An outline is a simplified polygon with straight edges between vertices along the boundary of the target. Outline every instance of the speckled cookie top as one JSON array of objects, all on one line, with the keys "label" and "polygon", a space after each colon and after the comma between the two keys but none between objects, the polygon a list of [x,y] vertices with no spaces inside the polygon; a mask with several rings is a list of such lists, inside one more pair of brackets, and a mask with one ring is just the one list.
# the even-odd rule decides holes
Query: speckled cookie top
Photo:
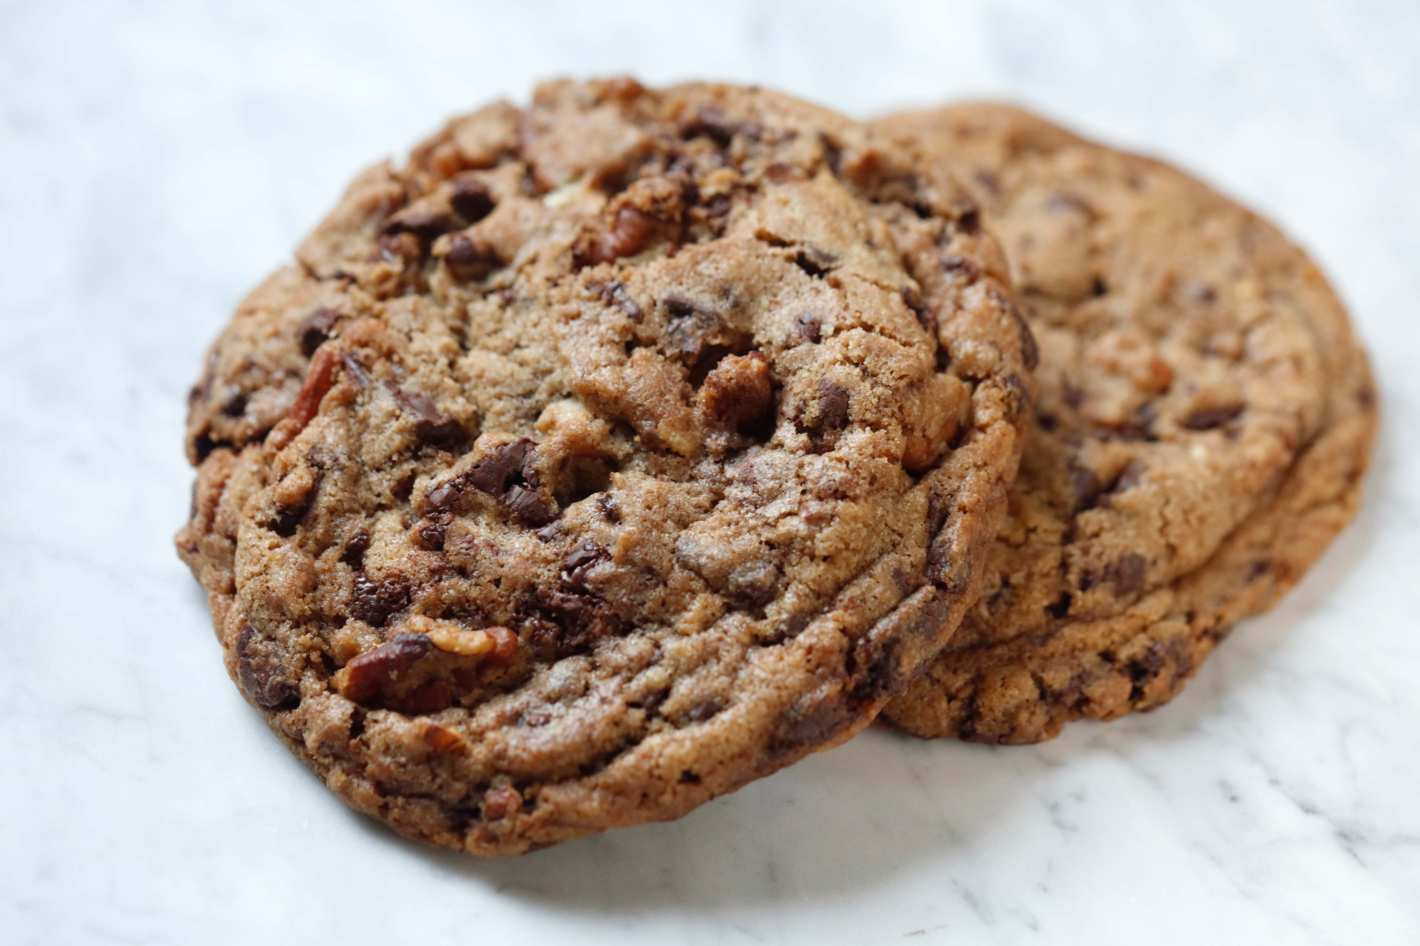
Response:
[{"label": "speckled cookie top", "polygon": [[200,470],[196,504],[178,547],[208,589],[233,676],[292,746],[346,799],[415,837],[480,853],[514,852],[611,826],[673,816],[857,730],[941,644],[969,602],[1014,469],[1034,347],[1004,288],[1003,264],[970,199],[946,175],[835,114],[768,92],[698,84],[657,92],[623,81],[545,84],[527,109],[498,104],[452,122],[397,168],[384,164],[362,175],[285,268],[252,293],[215,346],[191,404],[188,451]]},{"label": "speckled cookie top", "polygon": [[[1247,585],[1290,585],[1350,514],[1374,419],[1370,379],[1344,310],[1313,263],[1268,223],[1185,174],[1159,162],[1096,145],[1026,112],[1003,106],[968,105],[893,116],[881,125],[923,146],[968,185],[1010,258],[1019,300],[1041,347],[1036,415],[981,603],[963,624],[942,657],[887,714],[916,733],[1017,742],[1045,738],[1073,715],[1111,716],[1170,696],[1205,651],[1199,635],[1223,633],[1216,620]],[[1258,522],[1288,491],[1328,496],[1324,527],[1312,529],[1295,549],[1267,550],[1234,537],[1277,534],[1276,524]],[[1345,425],[1354,454],[1345,465],[1319,461],[1307,452]],[[1221,556],[1233,568],[1247,547],[1247,581],[1205,581],[1195,575]],[[1208,585],[1213,597],[1180,605],[1179,588]],[[1324,469],[1324,484],[1287,484],[1298,470]]]}]

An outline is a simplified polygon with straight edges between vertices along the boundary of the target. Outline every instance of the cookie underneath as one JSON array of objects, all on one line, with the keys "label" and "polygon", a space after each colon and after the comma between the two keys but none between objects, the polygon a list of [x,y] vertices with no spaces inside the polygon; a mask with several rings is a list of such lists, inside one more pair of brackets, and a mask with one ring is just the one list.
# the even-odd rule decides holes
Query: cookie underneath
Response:
[{"label": "cookie underneath", "polygon": [[1302,576],[1354,514],[1376,426],[1374,383],[1344,309],[1314,264],[1267,222],[1168,165],[1095,144],[1028,113],[1002,106],[967,105],[890,117],[881,126],[928,149],[969,187],[1009,255],[1022,307],[1042,348],[1035,419],[981,600],[938,659],[883,715],[914,734],[1022,744],[1051,738],[1072,718],[1107,719],[1167,702],[1238,619],[1265,609]]}]

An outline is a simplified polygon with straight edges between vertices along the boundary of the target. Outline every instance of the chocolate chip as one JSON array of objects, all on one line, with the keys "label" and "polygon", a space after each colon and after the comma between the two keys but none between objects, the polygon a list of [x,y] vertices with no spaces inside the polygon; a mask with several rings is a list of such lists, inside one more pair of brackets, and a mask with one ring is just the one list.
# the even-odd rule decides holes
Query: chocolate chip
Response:
[{"label": "chocolate chip", "polygon": [[1017,326],[1021,341],[1023,359],[1028,370],[1033,370],[1039,365],[1039,349],[1033,332],[1027,320],[1016,305],[1008,301],[1007,308]]},{"label": "chocolate chip", "polygon": [[1112,585],[1116,596],[1123,598],[1134,595],[1142,589],[1146,575],[1147,563],[1144,557],[1136,553],[1126,553],[1104,569],[1102,580]]},{"label": "chocolate chip", "polygon": [[261,638],[251,623],[244,623],[238,633],[235,648],[238,670],[238,681],[243,692],[259,708],[269,711],[283,711],[295,708],[300,703],[300,693],[296,682],[287,675],[274,643]]},{"label": "chocolate chip", "polygon": [[1130,460],[1117,477],[1111,487],[1111,492],[1124,492],[1134,488],[1142,479],[1147,468],[1143,462],[1138,460]]},{"label": "chocolate chip", "polygon": [[821,133],[819,139],[824,161],[834,176],[842,177],[843,146],[835,138],[826,133]]},{"label": "chocolate chip", "polygon": [[502,265],[502,261],[491,248],[474,240],[465,233],[456,233],[450,239],[442,260],[452,276],[461,281],[470,281],[482,279]]},{"label": "chocolate chip", "polygon": [[968,281],[976,279],[980,274],[980,269],[975,261],[967,257],[957,254],[948,254],[942,258],[942,269],[946,273],[960,276]]},{"label": "chocolate chip", "polygon": [[600,563],[609,559],[609,555],[605,549],[591,540],[583,540],[566,555],[563,562],[561,573],[562,580],[576,588],[584,588],[589,573]]},{"label": "chocolate chip", "polygon": [[812,278],[822,278],[839,263],[836,256],[820,248],[810,245],[806,245],[797,249],[793,258],[795,265]]},{"label": "chocolate chip", "polygon": [[340,318],[340,312],[327,307],[319,307],[312,312],[297,326],[297,338],[303,355],[310,357],[318,347],[333,336],[333,330]]},{"label": "chocolate chip", "polygon": [[715,716],[725,709],[725,704],[719,698],[710,698],[697,703],[686,712],[686,719],[692,722],[702,722]]},{"label": "chocolate chip", "polygon": [[381,698],[382,690],[402,673],[408,670],[432,651],[432,643],[424,634],[397,634],[390,640],[353,658],[340,672],[340,693],[348,699],[366,705],[373,705]]},{"label": "chocolate chip", "polygon": [[222,404],[220,410],[223,415],[232,418],[237,418],[244,415],[247,404],[247,397],[243,392],[235,391]]},{"label": "chocolate chip", "polygon": [[1072,512],[1077,513],[1094,508],[1103,490],[1103,486],[1098,476],[1090,469],[1071,462],[1068,469],[1068,474],[1072,498]]},{"label": "chocolate chip", "polygon": [[358,568],[362,566],[365,554],[370,544],[370,533],[363,528],[356,531],[347,541],[342,553],[342,561],[354,568]]},{"label": "chocolate chip", "polygon": [[614,496],[607,491],[597,496],[595,501],[598,509],[606,520],[612,523],[617,523],[621,520],[620,511]]},{"label": "chocolate chip", "polygon": [[425,496],[425,505],[432,510],[442,510],[451,508],[466,491],[467,481],[465,477],[460,476],[438,484],[430,488]]},{"label": "chocolate chip", "polygon": [[601,294],[604,301],[619,308],[632,322],[640,323],[644,314],[641,308],[631,297],[624,284],[618,281],[613,281],[604,287]]},{"label": "chocolate chip", "polygon": [[410,232],[426,245],[442,234],[454,228],[454,221],[451,213],[426,205],[412,204],[390,217],[383,228],[383,233],[390,236]]},{"label": "chocolate chip", "polygon": [[800,421],[801,426],[813,436],[816,442],[822,441],[847,426],[850,413],[850,394],[843,386],[829,379],[822,379],[818,382],[816,397]]},{"label": "chocolate chip", "polygon": [[521,438],[497,447],[487,455],[475,462],[467,474],[469,485],[491,495],[500,496],[512,486],[526,482],[524,468],[528,465],[534,446],[533,442],[527,438]]},{"label": "chocolate chip", "polygon": [[622,632],[623,626],[599,596],[582,589],[540,589],[524,602],[520,610],[528,627],[529,643],[543,657],[560,657],[587,651],[598,641]]},{"label": "chocolate chip", "polygon": [[439,551],[443,549],[446,539],[447,531],[451,518],[448,513],[437,512],[417,522],[415,529],[416,541],[420,548],[429,551]]},{"label": "chocolate chip", "polygon": [[772,561],[756,558],[736,565],[730,572],[723,590],[732,605],[743,610],[750,610],[762,607],[777,596],[780,582],[780,572]]},{"label": "chocolate chip", "polygon": [[408,605],[410,598],[410,590],[406,581],[398,577],[390,577],[376,581],[362,572],[355,576],[349,604],[349,613],[354,618],[376,627],[383,627],[392,615]]},{"label": "chocolate chip", "polygon": [[462,176],[453,180],[450,203],[454,211],[468,225],[477,223],[491,213],[495,205],[492,195],[487,186],[475,177]]},{"label": "chocolate chip", "polygon": [[965,234],[973,235],[979,232],[981,227],[980,210],[974,206],[969,206],[959,212],[956,222],[957,227]]},{"label": "chocolate chip", "polygon": [[688,140],[698,137],[710,138],[721,149],[728,147],[735,135],[743,135],[749,138],[756,139],[763,135],[763,127],[753,122],[739,122],[729,119],[718,107],[706,106],[698,110],[693,119],[682,128],[681,137]]},{"label": "chocolate chip", "polygon": [[1054,602],[1046,607],[1046,611],[1054,618],[1059,619],[1063,619],[1068,615],[1072,600],[1072,596],[1067,592],[1063,592]]},{"label": "chocolate chip", "polygon": [[935,333],[936,325],[935,313],[928,308],[919,290],[912,286],[904,286],[900,291],[900,296],[905,304],[913,313],[920,325],[929,332]]},{"label": "chocolate chip", "polygon": [[1106,281],[1101,277],[1097,275],[1093,277],[1091,285],[1091,295],[1096,298],[1101,297],[1107,294],[1109,290]]},{"label": "chocolate chip", "polygon": [[821,321],[816,317],[807,313],[796,316],[795,325],[801,338],[810,343],[820,343],[822,335]]},{"label": "chocolate chip", "polygon": [[1180,421],[1180,425],[1188,429],[1198,431],[1214,429],[1238,417],[1244,411],[1244,405],[1240,404],[1225,405],[1197,408],[1191,412]]},{"label": "chocolate chip", "polygon": [[387,381],[387,386],[402,409],[416,417],[414,430],[416,438],[426,444],[446,449],[455,449],[467,443],[467,432],[456,420],[442,413],[431,399],[420,392],[407,390]]},{"label": "chocolate chip", "polygon": [[548,499],[537,492],[522,486],[513,486],[503,495],[503,504],[519,521],[530,526],[542,526],[556,518],[557,509]]}]

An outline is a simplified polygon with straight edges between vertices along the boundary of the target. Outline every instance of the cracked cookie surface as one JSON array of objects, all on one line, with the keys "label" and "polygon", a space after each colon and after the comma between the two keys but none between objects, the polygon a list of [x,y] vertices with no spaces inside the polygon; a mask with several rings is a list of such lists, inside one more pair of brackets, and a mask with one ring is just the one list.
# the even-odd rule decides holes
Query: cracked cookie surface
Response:
[{"label": "cracked cookie surface", "polygon": [[943,171],[834,113],[768,92],[707,84],[651,91],[629,80],[547,83],[525,109],[498,103],[451,122],[398,165],[363,173],[285,267],[250,294],[212,349],[190,402],[188,452],[199,471],[191,520],[178,536],[178,550],[207,590],[230,674],[288,744],[345,800],[411,837],[480,854],[514,853],[614,826],[672,817],[858,731],[939,648],[975,594],[1018,459],[1035,349],[1007,293],[1003,261],[968,195]]},{"label": "cracked cookie surface", "polygon": [[926,148],[970,189],[1010,259],[1020,303],[1040,345],[1036,414],[982,597],[942,654],[883,714],[910,733],[994,742],[1032,742],[1053,737],[1071,718],[1110,718],[1170,699],[1238,618],[1266,609],[1302,575],[1354,513],[1375,427],[1375,394],[1367,363],[1343,308],[1312,261],[1267,222],[1164,163],[1102,147],[1028,113],[1003,105],[962,105],[889,117],[879,127]]}]

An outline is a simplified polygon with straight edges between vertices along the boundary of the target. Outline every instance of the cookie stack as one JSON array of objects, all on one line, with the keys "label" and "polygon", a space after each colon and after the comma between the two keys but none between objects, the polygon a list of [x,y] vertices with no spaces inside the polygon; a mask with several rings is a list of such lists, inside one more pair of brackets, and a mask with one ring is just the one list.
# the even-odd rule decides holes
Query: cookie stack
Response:
[{"label": "cookie stack", "polygon": [[191,394],[186,446],[198,480],[178,550],[207,591],[229,673],[276,733],[344,799],[410,837],[483,855],[512,854],[617,826],[669,818],[851,736],[878,716],[917,734],[1017,743],[1052,737],[1072,717],[1106,718],[1166,701],[1238,617],[1264,609],[1307,568],[1353,512],[1375,425],[1374,388],[1344,311],[1313,264],[1265,222],[1167,165],[1103,148],[1018,110],[971,105],[862,123],[770,91],[702,83],[652,91],[630,80],[546,83],[525,108],[499,103],[452,121],[398,165],[368,169],[283,267],[240,304]]}]

